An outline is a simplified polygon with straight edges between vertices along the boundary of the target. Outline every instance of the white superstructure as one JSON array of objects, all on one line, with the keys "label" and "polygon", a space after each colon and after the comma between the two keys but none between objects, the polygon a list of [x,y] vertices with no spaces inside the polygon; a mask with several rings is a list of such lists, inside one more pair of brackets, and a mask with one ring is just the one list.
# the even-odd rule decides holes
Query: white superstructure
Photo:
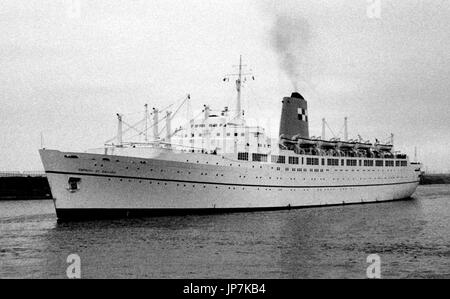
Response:
[{"label": "white superstructure", "polygon": [[[109,144],[97,152],[76,153],[42,149],[40,153],[53,195],[58,218],[96,218],[106,216],[128,217],[146,214],[160,214],[213,212],[295,208],[302,207],[364,203],[405,199],[413,194],[419,182],[420,164],[410,162],[407,156],[392,152],[392,144],[371,144],[363,141],[316,138],[309,138],[306,101],[297,92],[284,100],[279,142],[273,143],[260,126],[247,126],[240,102],[240,91],[243,80],[242,65],[240,64],[236,82],[238,96],[236,110],[230,111],[226,108],[216,113],[205,105],[200,119],[190,120],[187,125],[171,130],[171,120],[176,113],[166,112],[164,119],[165,135],[161,137],[159,111],[154,108],[151,128],[148,124],[147,105],[145,117],[145,142],[124,142],[123,137],[123,118],[118,114],[119,125],[115,144]],[[148,129],[153,130],[152,140],[148,141]]]}]

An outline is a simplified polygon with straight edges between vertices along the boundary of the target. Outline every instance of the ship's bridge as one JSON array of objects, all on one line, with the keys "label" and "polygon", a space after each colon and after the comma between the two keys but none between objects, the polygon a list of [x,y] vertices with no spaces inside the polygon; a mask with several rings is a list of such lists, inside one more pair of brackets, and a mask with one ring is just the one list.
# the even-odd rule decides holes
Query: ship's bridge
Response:
[{"label": "ship's bridge", "polygon": [[265,129],[259,126],[253,126],[247,125],[244,117],[234,117],[227,107],[221,111],[215,114],[207,105],[203,111],[205,116],[201,119],[194,119],[182,130],[175,134],[172,143],[193,151],[203,151],[213,153],[236,153],[239,151],[247,151],[265,153],[271,151],[271,144],[270,139],[266,136]]}]

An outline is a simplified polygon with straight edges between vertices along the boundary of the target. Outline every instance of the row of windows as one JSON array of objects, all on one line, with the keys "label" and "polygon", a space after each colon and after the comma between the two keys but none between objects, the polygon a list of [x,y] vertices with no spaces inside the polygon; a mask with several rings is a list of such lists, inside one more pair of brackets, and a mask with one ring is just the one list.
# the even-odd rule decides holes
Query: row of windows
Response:
[{"label": "row of windows", "polygon": [[[197,137],[201,137],[205,135],[206,134],[199,133],[198,132]],[[233,133],[234,138],[239,136],[239,133]],[[231,135],[232,137],[232,133],[226,133],[226,136],[230,137]],[[219,137],[221,136],[221,133],[216,133],[216,136]],[[245,133],[240,133],[240,136],[244,137],[245,135]],[[191,133],[191,137],[195,137],[196,135],[193,133]],[[183,136],[186,138],[190,135],[186,134]]]},{"label": "row of windows", "polygon": [[394,165],[394,161],[392,160],[386,160],[385,162],[385,166],[389,167],[393,167]]},{"label": "row of windows", "polygon": [[353,159],[348,159],[347,162],[347,166],[357,166],[357,160]]},{"label": "row of windows", "polygon": [[[194,125],[191,125],[191,128],[198,128],[198,127],[202,128],[206,127],[206,124],[198,124]],[[207,126],[212,127],[219,127],[217,126],[221,127],[224,126],[222,127],[226,127],[226,124],[210,124]]]},{"label": "row of windows", "polygon": [[[339,166],[339,159],[327,159],[327,164],[330,166]],[[322,163],[323,165],[323,162]]]},{"label": "row of windows", "polygon": [[271,162],[274,163],[285,164],[285,156],[272,155],[271,158]]},{"label": "row of windows", "polygon": [[261,154],[253,153],[252,156],[252,161],[257,162],[267,162],[268,160],[267,161],[268,155],[266,154]]},{"label": "row of windows", "polygon": [[366,166],[373,167],[374,165],[374,161],[372,160],[364,160],[364,166]]},{"label": "row of windows", "polygon": [[249,155],[249,153],[245,152],[239,152],[238,155],[238,160],[241,160],[248,161]]},{"label": "row of windows", "polygon": [[[269,144],[263,144],[259,143],[258,142],[257,147],[262,148],[269,148],[272,146]],[[221,141],[216,140],[212,139],[211,141],[211,145],[213,146],[217,144],[217,145],[221,144]],[[189,143],[194,144],[195,142],[192,138],[191,140],[190,138]],[[246,146],[249,147],[252,145],[249,143],[247,143]],[[256,147],[256,144],[255,145]]]},{"label": "row of windows", "polygon": [[[343,166],[360,166],[373,167],[374,165],[378,167],[386,166],[387,167],[394,167],[394,165],[398,167],[407,167],[407,161],[400,161],[388,160],[374,160],[368,160],[346,159],[341,159],[341,163],[339,163],[339,159],[331,159],[333,158],[326,159],[326,164],[324,158],[321,159],[321,164],[319,158],[307,157],[306,160],[306,165],[314,165]],[[268,162],[268,155],[262,154],[252,153],[252,161],[257,162]],[[286,157],[278,155],[271,155],[271,162],[273,163],[286,164]],[[288,163],[291,164],[296,165],[300,164],[300,158],[298,157],[288,156]],[[249,153],[240,152],[238,155],[238,160],[242,160],[249,161]],[[304,158],[301,158],[301,164],[304,165]]]},{"label": "row of windows", "polygon": [[399,166],[403,166],[401,167],[407,166],[407,161],[396,161],[396,166],[398,167]]},{"label": "row of windows", "polygon": [[[202,133],[197,134],[198,137],[202,137],[203,136]],[[216,136],[219,137],[222,135],[220,133],[216,133]],[[240,135],[238,133],[234,133],[235,138],[236,137]],[[191,137],[195,137],[195,134],[193,133],[191,133]],[[231,136],[231,133],[227,133],[226,136]],[[241,133],[240,136],[245,136],[245,133]],[[186,133],[185,135],[186,139],[188,136]]]},{"label": "row of windows", "polygon": [[[306,165],[319,165],[319,158],[306,158]],[[321,162],[324,163],[324,161]]]},{"label": "row of windows", "polygon": [[297,157],[291,157],[290,155],[289,160],[289,164],[299,164],[299,158]]}]

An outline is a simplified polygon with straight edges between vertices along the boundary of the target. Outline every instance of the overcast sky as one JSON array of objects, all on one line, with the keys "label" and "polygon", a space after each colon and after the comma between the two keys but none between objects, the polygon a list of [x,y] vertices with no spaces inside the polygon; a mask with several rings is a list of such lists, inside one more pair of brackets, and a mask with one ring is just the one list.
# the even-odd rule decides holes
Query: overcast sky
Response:
[{"label": "overcast sky", "polygon": [[[208,102],[215,110],[234,105],[235,93],[234,86],[221,80],[238,61],[240,53],[257,78],[245,87],[243,94],[246,114],[268,128],[273,137],[277,136],[282,97],[290,94],[296,86],[309,102],[311,135],[319,135],[321,131],[321,118],[325,116],[335,135],[341,131],[344,117],[349,116],[349,132],[351,139],[359,134],[366,139],[386,139],[391,132],[395,134],[396,148],[412,155],[417,145],[420,159],[431,171],[450,171],[450,120],[450,3],[446,0],[421,1],[405,0],[299,1],[222,1],[203,0],[163,1],[130,0],[126,1],[60,0],[38,1],[2,0],[0,4],[0,129],[2,136],[0,146],[0,170],[42,170],[37,150],[40,146],[40,133],[43,132],[45,147],[66,150],[82,150],[99,146],[116,133],[115,113],[141,113],[126,115],[125,120],[131,122],[141,115],[144,104],[160,107],[182,99],[187,93],[191,93],[193,109],[199,109]],[[292,42],[287,46],[295,64],[296,79],[292,80],[278,44],[274,44],[274,36],[279,33]]]}]

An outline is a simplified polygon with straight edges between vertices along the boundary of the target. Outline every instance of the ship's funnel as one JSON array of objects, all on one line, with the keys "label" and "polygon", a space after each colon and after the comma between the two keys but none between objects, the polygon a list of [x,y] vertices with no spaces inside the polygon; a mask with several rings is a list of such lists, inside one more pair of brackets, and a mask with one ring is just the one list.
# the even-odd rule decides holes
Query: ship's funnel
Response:
[{"label": "ship's funnel", "polygon": [[280,138],[284,138],[291,139],[295,136],[302,138],[309,138],[309,129],[308,120],[307,101],[297,92],[293,92],[291,97],[287,97],[283,98],[282,104],[282,110],[280,122],[280,129],[279,134]]}]

